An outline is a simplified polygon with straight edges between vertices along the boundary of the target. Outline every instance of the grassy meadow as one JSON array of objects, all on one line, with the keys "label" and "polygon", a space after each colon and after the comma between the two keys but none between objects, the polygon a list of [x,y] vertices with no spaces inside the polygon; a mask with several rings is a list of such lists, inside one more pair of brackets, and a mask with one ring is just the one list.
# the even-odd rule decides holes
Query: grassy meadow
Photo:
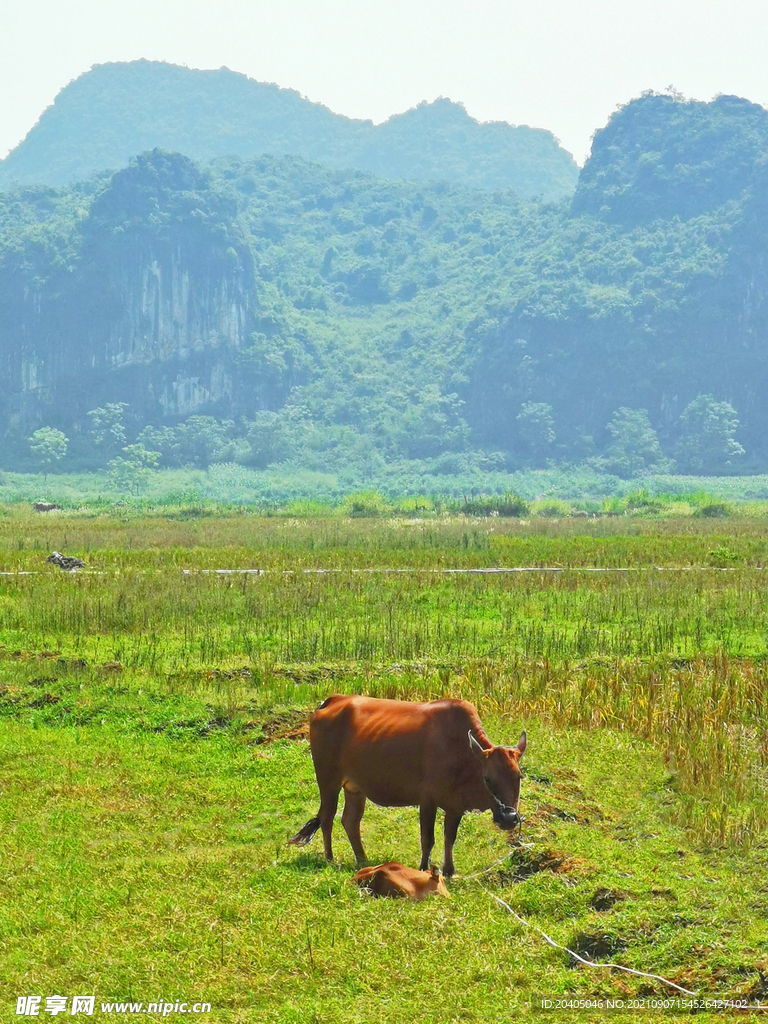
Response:
[{"label": "grassy meadow", "polygon": [[[96,1017],[106,1002],[207,1001],[216,1021],[442,1022],[529,1019],[531,995],[626,998],[668,994],[662,983],[575,963],[493,902],[496,894],[535,927],[587,957],[663,976],[703,996],[768,1001],[768,542],[764,518],[483,518],[373,519],[264,517],[247,513],[78,511],[41,515],[8,505],[0,517],[0,776],[0,1020],[16,1019],[17,996],[96,994]],[[320,839],[300,852],[284,843],[317,810],[318,798],[306,736],[307,713],[333,691],[425,700],[449,694],[474,701],[493,742],[515,743],[523,726],[529,734],[521,799],[523,830],[509,841],[485,815],[467,815],[460,830],[450,897],[419,904],[372,900],[351,884],[352,852],[337,820],[334,866],[324,864]],[[362,835],[371,861],[418,862],[418,811],[367,806]],[[52,549],[84,558],[87,569],[71,575],[44,563]],[[258,574],[205,573],[228,568],[263,570]],[[518,567],[519,573],[447,572]],[[602,1020],[602,1012],[580,1012],[574,1020]]]}]

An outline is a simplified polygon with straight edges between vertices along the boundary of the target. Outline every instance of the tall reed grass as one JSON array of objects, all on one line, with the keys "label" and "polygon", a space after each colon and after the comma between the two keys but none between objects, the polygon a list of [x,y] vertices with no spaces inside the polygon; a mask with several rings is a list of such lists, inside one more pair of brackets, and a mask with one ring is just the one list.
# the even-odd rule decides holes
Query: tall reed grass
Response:
[{"label": "tall reed grass", "polygon": [[[253,704],[307,706],[336,689],[419,699],[447,695],[462,696],[499,713],[544,719],[554,727],[615,728],[654,742],[668,758],[677,818],[708,844],[750,845],[768,828],[764,795],[768,778],[768,577],[761,571],[767,544],[755,523],[660,524],[603,522],[596,535],[586,524],[447,521],[412,525],[350,521],[267,521],[245,516],[185,521],[10,517],[0,521],[0,560],[4,569],[33,568],[35,575],[0,577],[0,679],[25,682],[23,664],[44,652],[95,667],[116,661],[137,689],[155,688],[163,701],[184,692],[199,693],[226,718]],[[557,564],[574,566],[573,570],[467,577],[436,572],[447,565]],[[44,563],[52,548],[86,556],[93,570],[72,576]],[[268,568],[264,575],[182,575],[181,569],[225,566]],[[631,564],[637,571],[605,574],[578,572],[578,568]],[[414,570],[403,574],[349,571],[384,566]],[[0,701],[0,712],[19,715],[19,703]],[[111,700],[102,678],[99,701]],[[338,569],[328,573],[304,573],[318,567]]]}]

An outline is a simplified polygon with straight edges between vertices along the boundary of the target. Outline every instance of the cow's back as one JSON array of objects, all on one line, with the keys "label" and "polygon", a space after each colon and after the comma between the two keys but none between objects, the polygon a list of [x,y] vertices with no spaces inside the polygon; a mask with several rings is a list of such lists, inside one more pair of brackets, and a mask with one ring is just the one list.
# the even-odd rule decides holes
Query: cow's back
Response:
[{"label": "cow's back", "polygon": [[317,772],[334,777],[339,785],[353,791],[360,791],[376,803],[386,806],[405,806],[433,802],[446,809],[450,806],[482,809],[488,805],[480,768],[470,751],[467,734],[471,730],[482,745],[490,745],[473,706],[467,702],[449,699],[426,703],[385,700],[361,696],[335,695],[325,700],[310,719],[310,740],[313,758]]}]

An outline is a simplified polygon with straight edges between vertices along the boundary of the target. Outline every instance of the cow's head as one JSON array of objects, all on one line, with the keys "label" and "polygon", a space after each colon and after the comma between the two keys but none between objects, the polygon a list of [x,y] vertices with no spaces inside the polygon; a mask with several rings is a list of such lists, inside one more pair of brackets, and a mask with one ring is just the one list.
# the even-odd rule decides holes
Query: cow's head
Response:
[{"label": "cow's head", "polygon": [[494,823],[504,829],[512,829],[520,825],[521,819],[518,811],[521,773],[519,767],[519,761],[526,748],[526,735],[524,731],[515,747],[492,746],[488,749],[484,749],[470,731],[468,735],[471,751],[481,762],[484,784],[492,798],[492,811]]},{"label": "cow's head", "polygon": [[429,879],[426,886],[427,892],[435,892],[450,899],[450,895],[445,884],[444,878],[439,869],[436,865],[430,863]]}]

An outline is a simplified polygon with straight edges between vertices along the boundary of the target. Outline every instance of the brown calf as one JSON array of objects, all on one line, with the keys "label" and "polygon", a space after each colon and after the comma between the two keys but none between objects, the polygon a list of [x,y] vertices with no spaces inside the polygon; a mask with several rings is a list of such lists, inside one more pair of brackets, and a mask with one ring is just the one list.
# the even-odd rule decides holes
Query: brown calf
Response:
[{"label": "brown calf", "polygon": [[466,701],[446,699],[428,703],[415,703],[336,694],[324,701],[310,719],[310,744],[320,795],[320,810],[288,843],[303,846],[322,828],[326,859],[332,860],[332,829],[340,791],[344,789],[345,801],[342,822],[358,862],[366,860],[359,829],[367,798],[382,806],[418,806],[420,810],[421,871],[427,870],[434,841],[434,829],[437,807],[444,809],[445,858],[443,872],[449,878],[454,872],[452,852],[461,819],[466,811],[492,809],[494,822],[506,830],[520,825],[518,809],[520,785],[519,760],[526,747],[525,731],[514,749],[493,745],[485,734],[474,706]]},{"label": "brown calf", "polygon": [[438,868],[434,865],[430,865],[430,871],[422,871],[410,868],[397,862],[390,862],[374,867],[367,867],[360,870],[353,876],[353,880],[376,896],[393,897],[406,897],[415,902],[420,902],[433,892],[446,897],[450,895]]}]

